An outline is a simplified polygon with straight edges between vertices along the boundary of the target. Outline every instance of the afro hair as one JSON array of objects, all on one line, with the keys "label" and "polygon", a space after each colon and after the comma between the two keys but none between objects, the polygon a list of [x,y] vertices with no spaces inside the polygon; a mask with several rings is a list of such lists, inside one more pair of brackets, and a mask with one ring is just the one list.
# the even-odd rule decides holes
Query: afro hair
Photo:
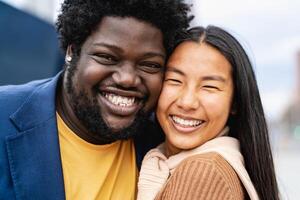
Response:
[{"label": "afro hair", "polygon": [[122,1],[114,0],[65,0],[62,5],[62,9],[57,21],[56,25],[62,49],[65,51],[69,45],[73,44],[73,50],[79,54],[83,43],[97,26],[103,17],[107,16],[126,17],[133,17],[139,20],[149,23],[158,28],[163,33],[164,45],[168,55],[170,54],[176,42],[176,37],[185,31],[189,26],[192,16],[189,16],[190,6],[185,3],[181,0],[126,0]]}]

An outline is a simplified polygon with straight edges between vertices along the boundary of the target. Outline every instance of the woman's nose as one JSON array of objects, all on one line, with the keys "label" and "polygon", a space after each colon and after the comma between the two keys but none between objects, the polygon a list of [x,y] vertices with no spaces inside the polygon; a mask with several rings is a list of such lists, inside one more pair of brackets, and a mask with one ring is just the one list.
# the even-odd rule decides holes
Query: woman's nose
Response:
[{"label": "woman's nose", "polygon": [[176,102],[177,106],[186,111],[193,110],[194,110],[198,109],[200,104],[197,95],[196,91],[190,88],[186,88],[184,92],[180,94],[180,96]]}]

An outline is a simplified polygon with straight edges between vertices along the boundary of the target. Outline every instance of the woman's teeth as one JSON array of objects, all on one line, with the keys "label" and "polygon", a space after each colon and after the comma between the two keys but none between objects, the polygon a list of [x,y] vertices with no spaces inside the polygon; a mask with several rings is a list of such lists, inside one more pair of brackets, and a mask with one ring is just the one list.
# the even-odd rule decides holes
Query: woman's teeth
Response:
[{"label": "woman's teeth", "polygon": [[115,105],[121,106],[124,107],[129,107],[133,105],[135,101],[135,97],[126,97],[117,95],[110,93],[105,93],[104,96],[108,101]]},{"label": "woman's teeth", "polygon": [[184,126],[187,126],[194,127],[199,125],[203,122],[200,120],[189,120],[183,119],[179,117],[175,116],[171,116],[172,120],[177,124]]}]

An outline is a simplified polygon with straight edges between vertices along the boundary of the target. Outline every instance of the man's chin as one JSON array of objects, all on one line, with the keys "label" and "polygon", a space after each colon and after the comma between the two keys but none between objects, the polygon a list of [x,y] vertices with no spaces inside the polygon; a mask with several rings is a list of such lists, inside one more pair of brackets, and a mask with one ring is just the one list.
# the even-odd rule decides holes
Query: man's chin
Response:
[{"label": "man's chin", "polygon": [[[107,116],[102,113],[100,108],[91,101],[86,98],[86,96],[82,94],[76,98],[74,98],[73,106],[75,114],[84,127],[88,130],[87,134],[89,134],[89,138],[93,138],[93,143],[98,144],[106,144],[114,142],[118,140],[126,140],[134,137],[143,131],[144,127],[147,123],[148,115],[141,110],[131,117],[125,117]],[[81,99],[81,102],[78,102],[78,99]]]},{"label": "man's chin", "polygon": [[107,126],[111,131],[112,133],[116,133],[121,132],[124,130],[125,130],[134,124],[136,120],[135,119],[127,120],[125,122],[124,118],[123,120],[115,120],[107,122],[109,120],[104,120]]},{"label": "man's chin", "polygon": [[133,119],[126,121],[123,119],[125,121],[119,121],[119,123],[116,122],[112,124],[116,125],[114,126],[111,125],[107,126],[111,131],[111,137],[115,139],[116,140],[124,140],[133,138],[137,135],[143,132],[145,125],[148,123],[149,119],[149,115],[146,115],[148,114],[142,112],[138,112],[136,116]]}]

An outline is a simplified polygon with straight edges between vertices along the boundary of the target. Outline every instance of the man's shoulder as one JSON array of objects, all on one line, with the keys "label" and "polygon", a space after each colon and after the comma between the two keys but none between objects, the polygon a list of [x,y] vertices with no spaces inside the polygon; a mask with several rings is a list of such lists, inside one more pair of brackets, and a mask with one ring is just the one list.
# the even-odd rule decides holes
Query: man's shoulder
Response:
[{"label": "man's shoulder", "polygon": [[52,78],[48,78],[48,79],[37,80],[33,81],[20,85],[12,85],[0,86],[0,110],[1,110],[0,114],[0,118],[5,118],[7,117],[18,109],[36,90],[44,85],[48,82],[52,80]]},{"label": "man's shoulder", "polygon": [[[24,121],[34,118],[39,119],[43,116],[47,114],[45,111],[54,104],[52,99],[55,99],[55,95],[56,85],[58,79],[54,77],[54,78],[32,81],[22,85],[13,85],[1,86],[0,89],[0,138],[7,135],[13,133],[17,131],[15,121],[11,119],[17,117],[19,123],[21,123],[20,119]],[[22,116],[22,118],[19,117]]]},{"label": "man's shoulder", "polygon": [[52,79],[51,78],[47,78],[49,79],[35,80],[24,84],[16,85],[8,85],[0,86],[0,98],[12,96],[16,95],[16,96],[28,93],[28,92],[32,92],[33,90],[46,82],[47,82]]},{"label": "man's shoulder", "polygon": [[18,100],[23,101],[29,96],[39,87],[47,82],[52,79],[44,79],[42,80],[37,80],[33,81],[20,85],[12,85],[0,86],[0,105],[14,104],[17,103]]}]

